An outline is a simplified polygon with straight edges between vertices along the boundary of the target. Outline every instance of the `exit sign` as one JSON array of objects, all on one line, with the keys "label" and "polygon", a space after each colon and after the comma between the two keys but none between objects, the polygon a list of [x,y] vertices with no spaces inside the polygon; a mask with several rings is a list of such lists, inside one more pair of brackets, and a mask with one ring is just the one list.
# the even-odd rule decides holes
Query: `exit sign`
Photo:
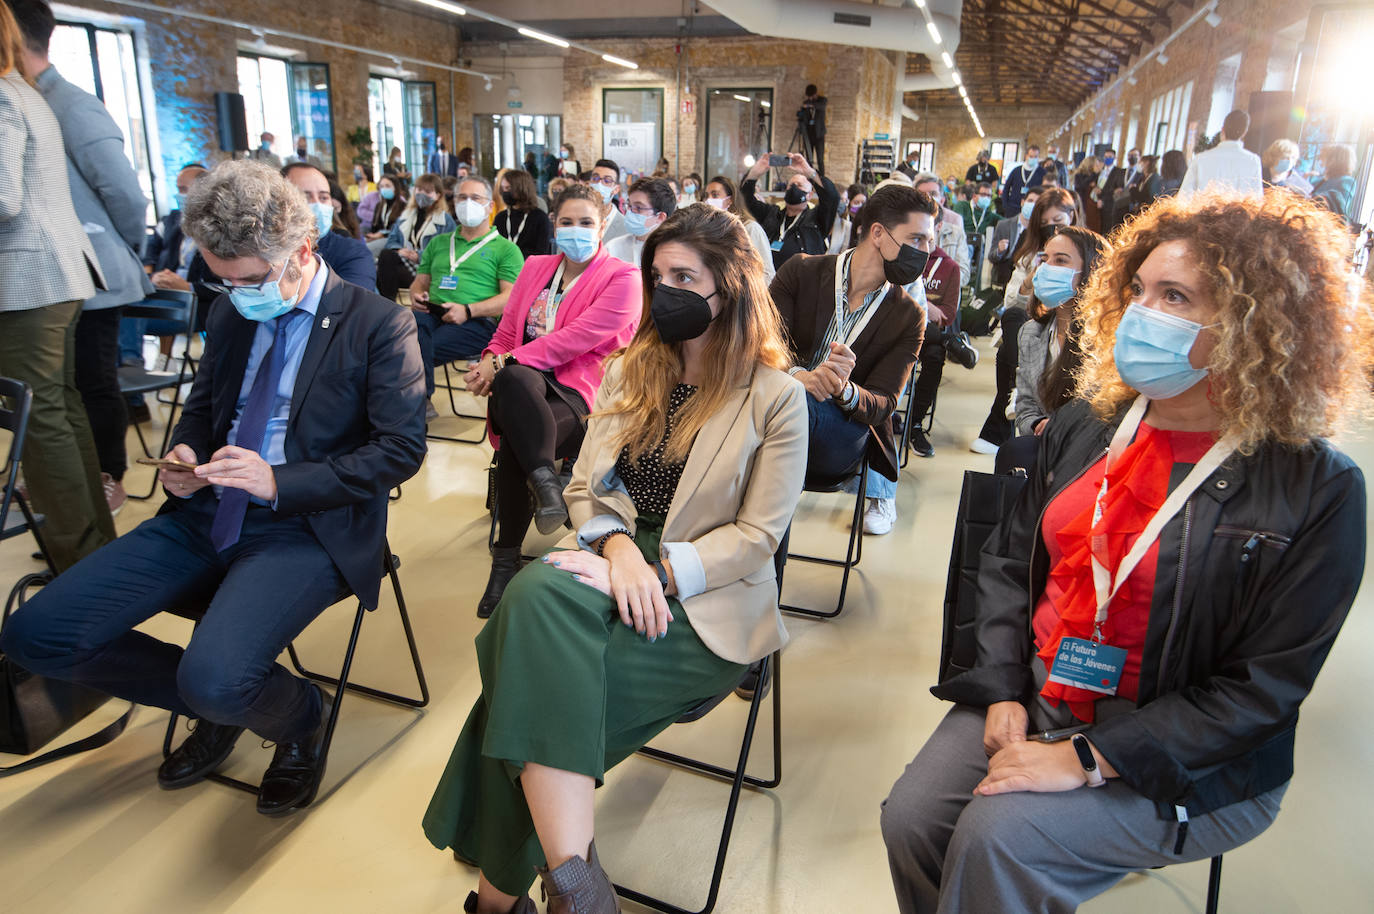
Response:
[{"label": "exit sign", "polygon": [[889,134],[885,133],[876,133],[874,136],[874,140],[879,141],[889,141],[891,138]]},{"label": "exit sign", "polygon": [[521,109],[523,106],[523,102],[517,100],[515,101],[507,101],[508,108],[513,109]]}]

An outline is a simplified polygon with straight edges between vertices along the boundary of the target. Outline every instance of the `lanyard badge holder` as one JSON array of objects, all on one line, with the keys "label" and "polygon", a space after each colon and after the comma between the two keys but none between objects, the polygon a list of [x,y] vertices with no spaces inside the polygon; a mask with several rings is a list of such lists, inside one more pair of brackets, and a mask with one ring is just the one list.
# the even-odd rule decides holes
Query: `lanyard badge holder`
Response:
[{"label": "lanyard badge holder", "polygon": [[[872,299],[872,304],[866,308],[861,308],[862,313],[846,333],[845,321],[848,311],[847,304],[850,267],[855,249],[851,249],[837,256],[835,278],[835,339],[852,348],[852,344],[864,331],[880,303],[885,299],[890,290],[891,283],[885,282]],[[829,351],[822,351],[820,355],[820,361],[824,361]]]},{"label": "lanyard badge holder", "polygon": [[[1158,538],[1163,528],[1184,506],[1189,498],[1236,449],[1236,442],[1228,437],[1215,443],[1164,502],[1132,545],[1113,575],[1092,554],[1092,567],[1097,606],[1091,639],[1063,636],[1049,675],[1049,681],[1107,695],[1116,695],[1128,651],[1102,643],[1101,629],[1108,617],[1108,605]],[[1113,438],[1109,449],[1104,476],[1095,501],[1092,525],[1094,532],[1102,520],[1110,470],[1130,443],[1148,407],[1149,400],[1142,395],[1136,399]]]},{"label": "lanyard badge holder", "polygon": [[450,263],[448,274],[440,278],[439,289],[443,291],[455,291],[458,287],[458,281],[457,270],[465,261],[488,243],[499,235],[493,228],[482,239],[467,250],[461,257],[457,257],[456,248],[457,230],[451,234],[449,243]]}]

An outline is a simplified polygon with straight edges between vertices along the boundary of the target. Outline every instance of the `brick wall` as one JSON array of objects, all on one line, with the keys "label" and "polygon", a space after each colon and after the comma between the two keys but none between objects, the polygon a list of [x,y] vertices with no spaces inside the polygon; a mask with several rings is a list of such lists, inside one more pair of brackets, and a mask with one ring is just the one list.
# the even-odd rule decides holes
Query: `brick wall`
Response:
[{"label": "brick wall", "polygon": [[[176,8],[385,52],[367,54],[266,34],[267,44],[304,51],[296,60],[327,63],[330,69],[330,98],[336,159],[339,169],[346,173],[354,151],[345,138],[353,128],[369,124],[367,82],[372,65],[390,66],[386,55],[404,55],[456,66],[459,47],[459,30],[446,19],[398,9],[381,8],[368,0],[331,0],[326,4],[284,4],[267,0],[180,0]],[[182,163],[195,158],[210,164],[228,157],[218,149],[214,92],[238,90],[236,63],[239,41],[254,41],[251,31],[97,0],[78,0],[77,7],[144,24],[166,185],[170,185]],[[435,82],[438,134],[450,137],[450,71],[408,63],[405,68],[418,74],[415,78]],[[455,149],[472,142],[465,76],[454,75],[457,133]]]}]

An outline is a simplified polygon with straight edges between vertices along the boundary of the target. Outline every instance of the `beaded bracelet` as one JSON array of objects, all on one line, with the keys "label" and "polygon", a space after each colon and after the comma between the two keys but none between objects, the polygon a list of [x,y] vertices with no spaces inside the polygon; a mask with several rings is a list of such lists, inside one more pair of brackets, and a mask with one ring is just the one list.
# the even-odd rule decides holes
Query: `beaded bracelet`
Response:
[{"label": "beaded bracelet", "polygon": [[606,544],[612,536],[619,534],[623,534],[634,539],[631,533],[627,528],[614,528],[599,538],[596,548],[596,554],[600,557],[604,557],[604,549]]}]

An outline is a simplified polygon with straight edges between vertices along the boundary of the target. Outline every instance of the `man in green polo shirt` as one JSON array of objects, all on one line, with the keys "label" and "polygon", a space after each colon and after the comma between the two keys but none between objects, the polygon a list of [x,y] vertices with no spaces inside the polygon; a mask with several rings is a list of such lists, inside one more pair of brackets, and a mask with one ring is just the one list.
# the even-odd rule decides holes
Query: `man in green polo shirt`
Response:
[{"label": "man in green polo shirt", "polygon": [[515,244],[501,237],[490,225],[489,216],[493,199],[491,183],[479,176],[466,177],[456,186],[453,203],[460,231],[433,236],[422,253],[410,292],[425,371],[427,394],[434,394],[434,366],[480,354],[492,338],[511,290],[523,264],[523,255]]}]

